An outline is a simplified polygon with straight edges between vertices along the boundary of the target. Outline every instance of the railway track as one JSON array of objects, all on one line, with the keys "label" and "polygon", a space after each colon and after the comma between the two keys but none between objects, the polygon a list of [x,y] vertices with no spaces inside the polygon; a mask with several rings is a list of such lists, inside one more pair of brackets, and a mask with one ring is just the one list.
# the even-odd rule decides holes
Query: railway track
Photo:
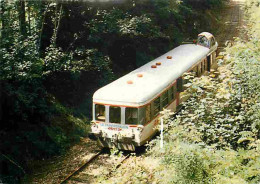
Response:
[{"label": "railway track", "polygon": [[[95,175],[89,176],[91,175],[85,174],[88,173],[88,167],[92,167],[93,168],[89,168],[89,171],[97,169],[94,167],[99,167],[101,162],[103,164],[109,162],[110,154],[106,153],[106,151],[107,150],[103,149],[98,152],[90,157],[87,161],[82,164],[77,168],[70,173],[70,174],[66,176],[66,178],[61,181],[60,184],[71,183],[91,183],[91,181],[94,177],[95,179]],[[130,154],[128,153],[120,160],[114,164],[110,164],[107,169],[107,171],[104,176],[104,177],[108,177],[126,161],[130,156]],[[100,156],[102,156],[104,157],[99,159],[101,160],[98,160]],[[82,172],[83,174],[80,173]]]},{"label": "railway track", "polygon": [[243,14],[243,10],[241,9],[242,3],[236,0],[231,0],[228,5],[224,8],[223,9],[221,13],[222,15],[221,20],[223,23],[223,25],[219,27],[216,36],[217,39],[219,44],[219,50],[222,52],[227,45],[232,45],[234,38],[235,37],[239,36],[239,30],[243,24],[243,18],[242,20]]}]

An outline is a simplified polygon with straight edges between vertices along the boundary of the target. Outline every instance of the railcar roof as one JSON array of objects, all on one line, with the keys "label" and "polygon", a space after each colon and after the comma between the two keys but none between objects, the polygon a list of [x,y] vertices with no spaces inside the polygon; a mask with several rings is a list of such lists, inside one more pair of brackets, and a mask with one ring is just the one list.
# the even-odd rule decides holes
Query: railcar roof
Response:
[{"label": "railcar roof", "polygon": [[[206,56],[209,51],[209,49],[199,45],[191,44],[184,44],[186,45],[181,45],[159,57],[137,69],[124,76],[105,86],[101,88],[94,93],[93,100],[94,103],[98,103],[120,105],[129,105],[138,106],[142,105],[146,103],[158,95],[158,93],[167,87],[171,84],[186,71],[198,61]],[[162,64],[156,68],[151,68],[151,65],[156,65],[157,61]],[[142,74],[144,77],[138,77],[137,74]],[[172,56],[172,59],[167,59],[167,56]],[[128,84],[128,81],[132,81],[132,84]]]}]

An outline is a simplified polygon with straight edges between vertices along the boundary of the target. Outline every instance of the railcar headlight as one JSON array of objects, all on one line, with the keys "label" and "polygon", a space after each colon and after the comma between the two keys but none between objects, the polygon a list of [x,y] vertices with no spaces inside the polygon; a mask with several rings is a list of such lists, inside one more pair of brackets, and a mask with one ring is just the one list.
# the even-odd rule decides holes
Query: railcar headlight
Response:
[{"label": "railcar headlight", "polygon": [[93,121],[92,120],[90,124],[91,126],[92,127],[97,127],[96,123]]},{"label": "railcar headlight", "polygon": [[119,138],[117,139],[121,139],[125,136],[121,134],[119,132],[117,136]]},{"label": "railcar headlight", "polygon": [[97,129],[98,127],[96,123],[94,122],[91,123],[91,128]]},{"label": "railcar headlight", "polygon": [[137,128],[138,131],[141,132],[143,131],[144,126],[142,125],[138,125]]},{"label": "railcar headlight", "polygon": [[102,138],[103,136],[104,138],[107,137],[107,133],[101,131]]}]

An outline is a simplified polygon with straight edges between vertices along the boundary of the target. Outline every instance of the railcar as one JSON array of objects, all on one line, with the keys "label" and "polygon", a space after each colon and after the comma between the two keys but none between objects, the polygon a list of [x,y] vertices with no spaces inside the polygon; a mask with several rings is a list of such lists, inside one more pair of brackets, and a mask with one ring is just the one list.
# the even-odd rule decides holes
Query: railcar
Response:
[{"label": "railcar", "polygon": [[93,118],[91,128],[91,134],[95,136],[102,147],[116,147],[123,150],[130,150],[134,151],[137,147],[143,145],[153,137],[157,131],[155,127],[159,123],[160,111],[164,109],[169,109],[175,112],[184,100],[181,94],[185,90],[184,85],[186,80],[184,80],[184,73],[189,72],[195,72],[198,77],[202,75],[205,71],[210,71],[210,69],[216,67],[216,53],[218,45],[213,35],[207,32],[199,33],[196,43],[192,44],[184,44],[179,46],[126,75],[103,87],[96,91],[93,96]]}]

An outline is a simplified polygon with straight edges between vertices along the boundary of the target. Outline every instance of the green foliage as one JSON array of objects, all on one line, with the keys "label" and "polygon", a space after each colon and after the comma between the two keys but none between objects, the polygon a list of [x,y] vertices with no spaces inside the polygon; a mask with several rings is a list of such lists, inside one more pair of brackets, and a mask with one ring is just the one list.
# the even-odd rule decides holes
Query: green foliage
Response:
[{"label": "green foliage", "polygon": [[1,78],[4,96],[14,100],[16,104],[11,104],[10,106],[14,113],[26,119],[26,117],[31,116],[26,112],[32,113],[37,110],[40,113],[46,113],[47,109],[47,104],[43,98],[46,98],[46,93],[42,84],[43,60],[39,58],[36,49],[36,37],[35,35],[22,40],[22,36],[15,39],[13,45],[8,48],[0,47],[1,63]]},{"label": "green foliage", "polygon": [[120,30],[119,30],[122,35],[129,35],[133,37],[136,36],[143,36],[151,38],[149,39],[153,38],[163,36],[159,30],[159,28],[153,24],[151,18],[150,18],[146,15],[140,15],[142,16],[127,17],[124,19],[119,20],[118,22]]},{"label": "green foliage", "polygon": [[93,71],[97,72],[102,76],[98,76],[102,79],[101,80],[99,85],[104,85],[113,80],[115,78],[114,77],[113,73],[110,67],[111,63],[111,61],[109,57],[104,55],[96,49],[77,49],[75,52],[75,56],[73,57],[77,58],[77,60],[72,61],[71,67],[71,71]]},{"label": "green foliage", "polygon": [[[174,183],[211,183],[209,178],[210,170],[210,166],[209,162],[205,162],[205,159],[208,159],[208,157],[198,145],[196,145],[181,143],[180,145],[176,146],[175,150],[171,149],[170,151],[166,150],[167,153],[164,161],[166,165],[167,164],[172,163],[175,170],[175,174],[174,172],[175,177],[173,177],[171,182]],[[168,149],[167,144],[166,147]]]},{"label": "green foliage", "polygon": [[45,75],[50,73],[53,72],[57,72],[66,70],[70,69],[67,67],[70,67],[71,59],[72,59],[69,54],[64,53],[61,48],[58,48],[53,45],[51,45],[47,48],[46,49],[46,54],[44,60],[45,65],[44,68],[44,73]]},{"label": "green foliage", "polygon": [[259,140],[250,145],[250,149],[238,149],[237,151],[232,149],[219,149],[214,145],[209,146],[200,138],[202,138],[201,134],[196,127],[192,126],[187,127],[186,125],[181,123],[181,119],[177,118],[176,120],[169,122],[168,128],[164,135],[164,147],[162,151],[160,148],[160,139],[154,140],[150,143],[151,146],[148,153],[149,157],[156,159],[159,158],[162,164],[158,165],[152,172],[157,176],[153,179],[163,183],[255,183],[259,182],[259,178],[260,174],[259,169],[260,165],[259,158],[260,160]]},{"label": "green foliage", "polygon": [[[45,52],[45,58],[41,57],[39,42],[42,33],[41,26],[42,19],[45,14],[40,15],[41,9],[44,5],[40,5],[36,2],[25,2],[27,9],[25,10],[27,18],[23,21],[21,16],[21,6],[16,2],[1,1],[1,15],[0,20],[1,26],[0,65],[1,71],[0,75],[1,85],[1,111],[0,115],[1,121],[0,132],[1,136],[0,147],[0,151],[11,157],[19,163],[27,170],[26,163],[28,160],[45,158],[60,153],[66,149],[69,144],[78,140],[80,136],[86,135],[87,131],[85,122],[68,117],[69,111],[55,100],[52,95],[49,94],[44,85],[44,80],[51,74],[64,70],[66,65],[65,61],[69,63],[69,59],[70,54],[64,53],[62,50],[51,45]],[[11,175],[16,173],[17,177],[20,175],[13,171],[12,164],[6,159],[1,163],[6,163],[7,175]],[[51,119],[56,116],[65,116],[62,122],[63,126],[56,124]],[[66,126],[70,126],[70,129],[66,131]],[[31,16],[29,20],[28,16]],[[2,175],[2,169],[0,174]]]},{"label": "green foliage", "polygon": [[195,8],[204,8],[204,10],[211,8],[222,6],[221,5],[225,2],[227,1],[217,0],[202,0],[198,1],[188,0],[183,0],[183,2],[188,4]]},{"label": "green foliage", "polygon": [[[74,116],[64,114],[63,115],[59,117],[55,117],[51,119],[52,123],[51,126],[45,126],[46,131],[51,140],[55,143],[55,145],[62,149],[58,151],[64,151],[70,144],[74,142],[79,141],[80,137],[82,137],[86,136],[89,131],[90,126],[86,126],[85,121],[81,119],[73,117]],[[63,123],[66,122],[66,124]],[[52,150],[51,148],[50,151]]]},{"label": "green foliage", "polygon": [[98,42],[102,41],[102,37],[104,34],[108,34],[110,35],[113,33],[118,33],[119,29],[117,22],[120,18],[124,17],[124,13],[120,10],[116,9],[114,9],[110,11],[104,10],[100,10],[98,9],[96,14],[97,16],[88,23],[87,22],[86,26],[90,31],[91,35],[90,33],[89,38],[88,36],[89,41],[94,42]]}]

